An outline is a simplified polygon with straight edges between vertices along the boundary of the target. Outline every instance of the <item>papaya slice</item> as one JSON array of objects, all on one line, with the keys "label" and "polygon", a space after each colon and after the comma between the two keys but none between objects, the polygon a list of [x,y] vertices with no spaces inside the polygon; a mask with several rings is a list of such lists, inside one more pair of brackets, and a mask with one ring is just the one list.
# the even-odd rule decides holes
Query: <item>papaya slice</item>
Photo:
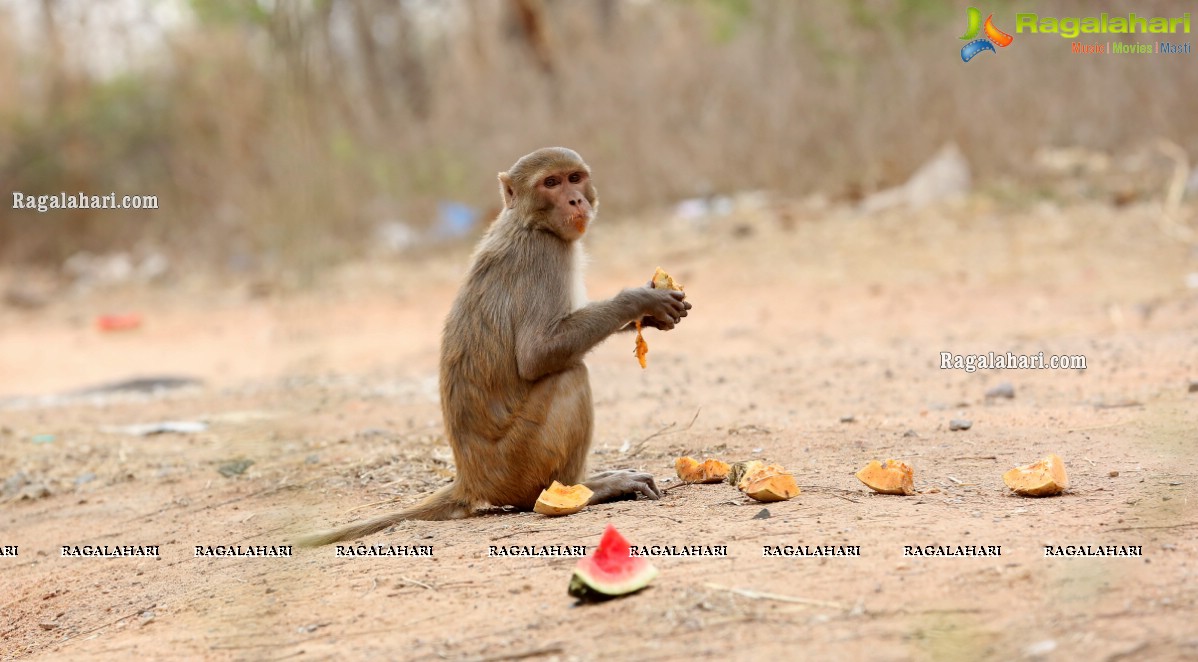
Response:
[{"label": "papaya slice", "polygon": [[903,462],[891,458],[883,462],[876,460],[872,461],[856,473],[856,477],[863,483],[878,493],[898,495],[915,495],[912,467]]},{"label": "papaya slice", "polygon": [[746,495],[760,502],[772,502],[788,500],[799,494],[800,490],[791,474],[787,473],[768,473],[751,479],[741,489]]},{"label": "papaya slice", "polygon": [[564,485],[555,480],[551,485],[540,494],[533,508],[534,512],[550,516],[559,516],[577,513],[585,507],[593,494],[592,490],[582,484],[570,486]]},{"label": "papaya slice", "polygon": [[759,460],[749,460],[735,463],[731,465],[727,481],[731,485],[739,487],[742,478],[747,474],[759,471],[766,466],[765,463]]},{"label": "papaya slice", "polygon": [[686,483],[701,483],[706,484],[723,482],[727,477],[730,470],[730,465],[717,459],[710,459],[700,462],[690,457],[680,457],[675,460],[675,467],[678,477]]},{"label": "papaya slice", "polygon": [[1019,495],[1037,497],[1058,495],[1068,488],[1068,479],[1065,469],[1063,460],[1055,454],[1050,454],[1041,460],[1026,466],[1013,468],[1003,474],[1003,481],[1012,491]]},{"label": "papaya slice", "polygon": [[787,500],[799,494],[800,490],[792,474],[777,464],[767,464],[758,460],[733,464],[729,472],[728,481],[736,485],[739,490],[757,501],[772,502]]},{"label": "papaya slice", "polygon": [[[683,291],[683,286],[666,273],[661,267],[657,267],[651,282],[654,288],[659,289],[666,289],[678,291]],[[635,342],[634,354],[643,370],[647,367],[647,363],[646,356],[648,352],[648,347],[643,337],[641,321],[638,319],[635,323],[637,334]]]},{"label": "papaya slice", "polygon": [[660,267],[657,267],[652,279],[653,287],[657,289],[665,289],[677,291],[684,291],[683,285],[679,283]]}]

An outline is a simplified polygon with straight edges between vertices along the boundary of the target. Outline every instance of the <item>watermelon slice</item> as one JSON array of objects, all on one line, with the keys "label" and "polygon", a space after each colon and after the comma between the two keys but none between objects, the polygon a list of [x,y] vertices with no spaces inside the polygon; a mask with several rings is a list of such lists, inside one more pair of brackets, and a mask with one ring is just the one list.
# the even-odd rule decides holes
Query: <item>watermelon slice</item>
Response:
[{"label": "watermelon slice", "polygon": [[584,601],[601,601],[634,593],[646,587],[659,573],[646,557],[632,557],[629,542],[609,523],[595,551],[580,560],[576,566],[569,585],[568,594]]}]

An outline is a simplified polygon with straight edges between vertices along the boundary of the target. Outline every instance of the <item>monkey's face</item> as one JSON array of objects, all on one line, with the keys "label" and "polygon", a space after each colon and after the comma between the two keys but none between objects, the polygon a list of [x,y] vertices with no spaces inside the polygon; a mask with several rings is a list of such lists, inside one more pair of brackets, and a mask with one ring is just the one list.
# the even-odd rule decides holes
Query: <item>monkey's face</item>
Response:
[{"label": "monkey's face", "polygon": [[567,243],[576,240],[584,234],[594,219],[598,206],[597,193],[591,179],[590,169],[577,153],[567,148],[555,147],[540,149],[519,159],[509,171],[499,173],[500,189],[505,205],[523,227],[551,232]]},{"label": "monkey's face", "polygon": [[542,201],[541,210],[550,229],[564,240],[573,241],[583,236],[594,218],[597,202],[597,197],[587,169],[583,167],[557,169],[541,173],[538,179],[532,183],[533,197]]}]

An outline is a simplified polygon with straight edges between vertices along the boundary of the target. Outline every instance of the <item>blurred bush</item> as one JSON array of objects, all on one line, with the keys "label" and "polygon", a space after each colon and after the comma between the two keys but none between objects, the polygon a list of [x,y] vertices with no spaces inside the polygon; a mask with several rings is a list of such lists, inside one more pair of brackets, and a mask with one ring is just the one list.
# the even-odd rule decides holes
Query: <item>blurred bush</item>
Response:
[{"label": "blurred bush", "polygon": [[[693,196],[749,189],[854,196],[900,182],[947,141],[959,143],[980,179],[1032,177],[1026,164],[1040,145],[1077,145],[1119,151],[1163,136],[1193,153],[1198,147],[1198,72],[1192,57],[1071,55],[1067,40],[1047,35],[1018,35],[1012,46],[964,65],[958,55],[965,11],[943,3],[875,0],[794,3],[786,0],[596,0],[585,2],[542,0],[321,0],[278,2],[238,0],[0,1],[0,178],[7,193],[157,194],[161,208],[151,212],[75,210],[43,214],[0,207],[0,258],[53,263],[80,249],[100,251],[146,245],[215,264],[316,266],[357,254],[369,245],[378,224],[398,219],[419,228],[431,225],[439,204],[451,200],[492,213],[498,202],[494,174],[537,146],[562,143],[580,151],[595,167],[606,216]],[[1102,7],[1106,12],[1172,16],[1181,10],[1175,3],[1140,1]],[[998,25],[1013,33],[1014,11],[1035,5],[993,2]],[[1056,16],[1094,14],[1088,2],[1054,3]]]}]

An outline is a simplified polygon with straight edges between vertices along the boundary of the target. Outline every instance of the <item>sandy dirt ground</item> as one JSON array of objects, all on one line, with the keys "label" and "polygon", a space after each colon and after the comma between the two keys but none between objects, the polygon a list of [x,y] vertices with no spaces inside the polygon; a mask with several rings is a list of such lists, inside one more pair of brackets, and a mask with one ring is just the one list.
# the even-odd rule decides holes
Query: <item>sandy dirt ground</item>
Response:
[{"label": "sandy dirt ground", "polygon": [[[649,332],[649,368],[637,367],[629,334],[609,339],[588,357],[597,409],[592,469],[633,468],[652,472],[670,487],[674,457],[766,458],[794,470],[803,494],[764,509],[726,485],[679,485],[660,500],[607,503],[564,518],[498,511],[458,522],[407,522],[366,542],[434,547],[433,558],[336,558],[331,548],[297,550],[291,558],[195,558],[195,545],[279,545],[296,535],[409,505],[454,475],[437,402],[436,369],[440,326],[469,256],[469,246],[344,266],[303,292],[200,279],[62,295],[40,311],[0,310],[0,546],[18,546],[18,556],[0,557],[0,659],[375,659],[578,660],[794,659],[947,660],[1008,659],[1198,660],[1198,396],[1187,388],[1198,376],[1198,291],[1184,284],[1198,257],[1158,232],[1152,205],[999,208],[978,199],[956,206],[868,217],[795,205],[719,218],[699,232],[651,215],[596,224],[590,239],[589,294],[594,299],[643,282],[659,264],[686,284],[693,314],[671,333]],[[725,558],[656,558],[660,574],[649,589],[624,599],[580,607],[566,593],[572,558],[488,558],[489,545],[594,544],[610,522],[637,545],[727,545]],[[1086,370],[961,371],[939,369],[941,351],[1085,355]],[[1015,497],[1002,486],[1001,472],[1051,453],[1064,457],[1073,484],[1063,496],[1041,499]],[[154,394],[51,397],[95,383],[153,374],[194,375],[203,385]],[[908,497],[873,495],[853,476],[871,458],[911,462],[920,494]],[[62,558],[61,545],[160,545],[161,558]],[[859,558],[763,558],[763,545],[860,545]],[[930,558],[903,556],[904,545],[1001,545],[1000,557]],[[1045,545],[1137,545],[1142,557],[1044,558]],[[135,437],[116,427],[163,420],[205,421],[203,432]],[[123,310],[144,315],[140,331],[98,332],[94,316]],[[985,392],[1003,381],[1014,386],[1014,399],[986,399]],[[241,474],[219,470],[239,460],[253,461]],[[971,430],[949,431],[955,417],[972,420]]]}]

